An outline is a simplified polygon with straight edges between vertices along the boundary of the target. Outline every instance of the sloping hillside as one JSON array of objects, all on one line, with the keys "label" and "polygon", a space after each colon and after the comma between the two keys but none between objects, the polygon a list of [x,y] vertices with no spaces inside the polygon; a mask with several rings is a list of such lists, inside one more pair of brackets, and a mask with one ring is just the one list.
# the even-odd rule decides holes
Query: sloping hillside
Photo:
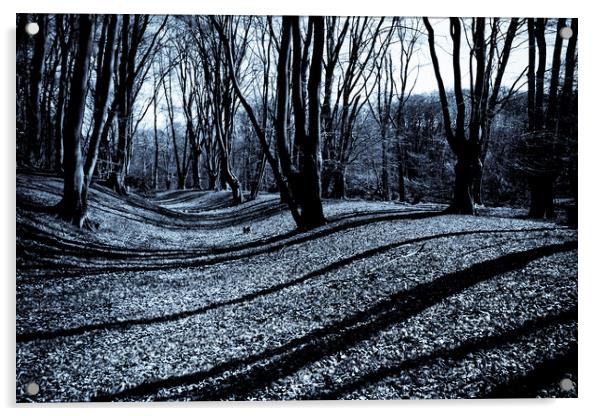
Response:
[{"label": "sloping hillside", "polygon": [[[486,215],[472,217],[441,215],[441,206],[352,201],[325,201],[327,225],[301,234],[276,196],[263,193],[258,199],[232,208],[227,192],[172,191],[147,199],[134,195],[123,198],[97,185],[90,194],[90,216],[101,227],[97,230],[79,230],[58,221],[48,208],[60,200],[62,181],[46,175],[17,175],[17,398],[22,401],[289,399],[348,398],[424,398],[504,396],[576,396],[576,388],[563,391],[557,383],[566,377],[576,384],[577,300],[577,232],[553,223]],[[26,396],[25,388],[30,381],[40,384],[38,396]]]}]

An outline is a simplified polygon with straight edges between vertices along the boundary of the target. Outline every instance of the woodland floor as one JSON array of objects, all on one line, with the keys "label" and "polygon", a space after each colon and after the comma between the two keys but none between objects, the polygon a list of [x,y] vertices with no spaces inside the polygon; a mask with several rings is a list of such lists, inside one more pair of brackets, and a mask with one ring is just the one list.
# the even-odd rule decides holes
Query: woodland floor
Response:
[{"label": "woodland floor", "polygon": [[[45,208],[59,202],[63,181],[45,175],[17,174],[16,393],[18,402],[68,401],[337,399],[461,398],[486,397],[573,397],[577,396],[577,230],[554,223],[511,218],[521,213],[510,209],[482,209],[477,217],[441,215],[442,205],[351,201],[324,201],[328,224],[310,232],[296,233],[290,215],[274,195],[264,194],[254,201],[232,208],[226,192],[170,191],[149,199],[133,195],[123,198],[97,185],[90,195],[90,217],[101,225],[98,231],[77,230],[60,222]],[[27,396],[24,389],[30,381],[40,384],[39,395]],[[568,377],[574,384],[573,390],[560,389],[559,382]]]}]

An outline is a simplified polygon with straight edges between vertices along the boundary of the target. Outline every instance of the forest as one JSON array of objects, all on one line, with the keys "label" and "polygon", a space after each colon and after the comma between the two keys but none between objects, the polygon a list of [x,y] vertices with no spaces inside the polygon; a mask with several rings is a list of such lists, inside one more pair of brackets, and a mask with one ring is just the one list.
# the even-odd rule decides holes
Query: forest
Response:
[{"label": "forest", "polygon": [[577,18],[434,18],[420,17],[16,14],[17,401],[372,399],[510,397],[576,397],[578,28]]}]

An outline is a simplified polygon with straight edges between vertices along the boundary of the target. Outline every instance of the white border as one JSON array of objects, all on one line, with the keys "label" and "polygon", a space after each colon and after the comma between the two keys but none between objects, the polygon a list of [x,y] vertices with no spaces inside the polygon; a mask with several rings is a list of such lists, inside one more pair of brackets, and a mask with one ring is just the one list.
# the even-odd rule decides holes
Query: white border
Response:
[{"label": "white border", "polygon": [[[303,0],[294,3],[275,0],[102,0],[89,2],[80,0],[2,0],[0,4],[1,36],[0,75],[1,89],[0,105],[1,181],[5,202],[1,204],[3,224],[2,255],[2,322],[0,382],[0,405],[10,414],[34,413],[38,408],[44,413],[59,415],[104,414],[108,413],[125,414],[206,413],[233,414],[242,411],[254,414],[282,414],[301,415],[339,411],[354,415],[363,415],[368,412],[399,414],[403,412],[425,415],[501,415],[530,413],[551,415],[592,414],[602,407],[600,402],[602,338],[599,318],[602,293],[600,270],[600,196],[602,141],[600,131],[602,90],[600,76],[601,71],[600,12],[589,2],[547,0],[539,2],[529,2],[525,0],[471,1],[449,1],[367,0],[363,1]],[[580,204],[579,253],[579,400],[499,400],[395,402],[358,402],[226,403],[107,405],[50,405],[33,407],[15,406],[14,401],[15,393],[15,283],[15,100],[15,16],[17,12],[197,14],[280,14],[446,16],[519,16],[576,17],[580,18],[579,55],[579,186]]]}]

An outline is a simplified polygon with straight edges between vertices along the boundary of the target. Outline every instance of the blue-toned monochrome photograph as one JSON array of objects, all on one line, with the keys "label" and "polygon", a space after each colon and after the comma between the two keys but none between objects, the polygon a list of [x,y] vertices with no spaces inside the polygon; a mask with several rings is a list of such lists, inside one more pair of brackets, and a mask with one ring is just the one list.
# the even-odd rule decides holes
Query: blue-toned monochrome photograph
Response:
[{"label": "blue-toned monochrome photograph", "polygon": [[341,16],[42,14],[20,13],[16,23],[16,402],[371,400],[513,398],[577,398],[577,186],[578,18]]}]

